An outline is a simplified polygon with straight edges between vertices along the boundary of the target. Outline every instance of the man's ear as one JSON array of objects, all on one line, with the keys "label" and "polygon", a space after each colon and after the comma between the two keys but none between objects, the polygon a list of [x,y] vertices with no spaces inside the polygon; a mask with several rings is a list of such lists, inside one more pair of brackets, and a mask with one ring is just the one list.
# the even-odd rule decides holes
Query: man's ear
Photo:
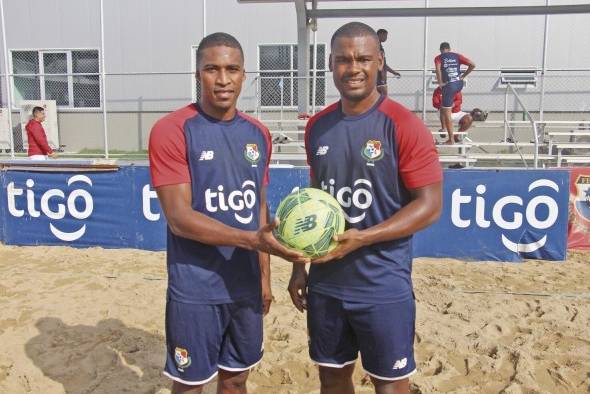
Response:
[{"label": "man's ear", "polygon": [[333,57],[331,53],[330,52],[329,59],[329,71],[332,72],[333,72]]},{"label": "man's ear", "polygon": [[379,51],[378,61],[379,69],[380,70],[382,71],[384,67],[385,64],[383,52]]}]

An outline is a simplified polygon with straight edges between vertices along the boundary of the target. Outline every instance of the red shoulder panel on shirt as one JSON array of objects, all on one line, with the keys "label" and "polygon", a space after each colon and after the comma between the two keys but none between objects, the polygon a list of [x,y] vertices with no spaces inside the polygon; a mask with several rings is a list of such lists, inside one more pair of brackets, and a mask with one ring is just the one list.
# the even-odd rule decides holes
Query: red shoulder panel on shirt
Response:
[{"label": "red shoulder panel on shirt", "polygon": [[159,119],[153,127],[150,134],[148,152],[150,163],[150,171],[152,179],[152,183],[154,187],[177,184],[187,183],[191,183],[190,173],[186,153],[186,144],[184,132],[184,125],[186,120],[198,115],[196,105],[190,104]]},{"label": "red shoulder panel on shirt", "polygon": [[377,109],[393,120],[394,125],[395,139],[397,144],[398,158],[398,165],[400,176],[407,189],[413,189],[422,187],[442,181],[442,170],[439,161],[438,155],[431,132],[422,121],[412,112],[398,103],[386,97]]}]

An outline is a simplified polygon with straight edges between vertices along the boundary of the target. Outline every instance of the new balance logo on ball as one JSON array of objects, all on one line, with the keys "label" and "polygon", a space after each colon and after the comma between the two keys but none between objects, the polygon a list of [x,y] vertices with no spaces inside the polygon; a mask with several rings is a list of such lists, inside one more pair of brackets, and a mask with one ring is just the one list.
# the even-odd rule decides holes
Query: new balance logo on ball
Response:
[{"label": "new balance logo on ball", "polygon": [[317,151],[316,156],[326,155],[329,149],[329,146],[319,146]]},{"label": "new balance logo on ball", "polygon": [[199,161],[210,160],[212,160],[214,157],[214,151],[210,150],[211,151],[202,151],[200,156]]}]

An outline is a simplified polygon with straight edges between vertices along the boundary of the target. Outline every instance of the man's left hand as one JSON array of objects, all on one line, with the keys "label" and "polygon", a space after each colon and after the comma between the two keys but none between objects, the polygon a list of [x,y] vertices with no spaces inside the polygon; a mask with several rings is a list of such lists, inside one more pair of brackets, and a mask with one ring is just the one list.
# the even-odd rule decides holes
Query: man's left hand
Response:
[{"label": "man's left hand", "polygon": [[357,229],[349,229],[342,234],[335,236],[335,240],[338,242],[338,246],[328,254],[317,259],[311,261],[312,264],[320,264],[335,260],[340,259],[352,252],[366,245],[362,232]]}]

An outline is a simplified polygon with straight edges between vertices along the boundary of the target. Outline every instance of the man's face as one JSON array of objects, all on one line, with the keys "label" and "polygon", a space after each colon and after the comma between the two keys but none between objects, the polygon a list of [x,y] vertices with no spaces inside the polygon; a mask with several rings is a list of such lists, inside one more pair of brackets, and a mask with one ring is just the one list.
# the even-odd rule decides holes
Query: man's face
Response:
[{"label": "man's face", "polygon": [[379,33],[378,35],[379,39],[381,42],[385,42],[386,41],[388,37],[388,33],[386,32],[382,32],[384,33]]},{"label": "man's face", "polygon": [[44,111],[40,111],[36,113],[35,118],[37,121],[42,122],[45,120],[46,116]]},{"label": "man's face", "polygon": [[229,109],[235,108],[237,100],[241,91],[243,81],[245,80],[245,73],[243,65],[243,59],[239,49],[220,45],[204,49],[202,55],[199,67],[196,74],[196,78],[201,81],[201,87],[202,101],[220,111],[226,111]]},{"label": "man's face", "polygon": [[360,37],[341,37],[336,39],[333,45],[330,57],[330,68],[333,73],[333,77],[335,85],[343,98],[352,101],[360,101],[371,95],[376,88],[376,81],[379,70],[383,67],[383,57],[379,48],[378,42],[371,36],[362,36]]}]

